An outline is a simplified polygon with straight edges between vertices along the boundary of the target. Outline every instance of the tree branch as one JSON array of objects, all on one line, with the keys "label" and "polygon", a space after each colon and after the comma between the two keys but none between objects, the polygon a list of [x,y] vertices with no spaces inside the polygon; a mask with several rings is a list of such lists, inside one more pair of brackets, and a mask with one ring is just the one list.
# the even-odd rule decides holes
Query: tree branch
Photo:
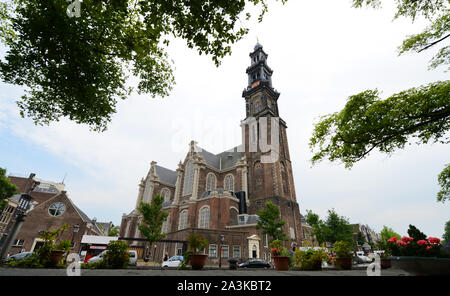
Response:
[{"label": "tree branch", "polygon": [[433,42],[425,47],[419,50],[418,53],[419,53],[425,50],[438,43],[444,40],[449,37],[450,37],[450,33],[448,34],[442,38],[434,42]]}]

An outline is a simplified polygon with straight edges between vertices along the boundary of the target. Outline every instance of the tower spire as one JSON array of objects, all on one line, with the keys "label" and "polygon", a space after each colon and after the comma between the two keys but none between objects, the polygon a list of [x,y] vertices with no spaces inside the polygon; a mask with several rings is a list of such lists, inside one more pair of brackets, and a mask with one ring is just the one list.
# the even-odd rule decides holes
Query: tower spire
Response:
[{"label": "tower spire", "polygon": [[272,76],[273,72],[267,63],[268,54],[264,52],[263,47],[259,42],[257,37],[258,42],[255,46],[253,51],[249,54],[251,61],[251,65],[246,70],[248,77],[248,84],[243,92],[243,96],[246,100],[246,104],[247,116],[258,116],[268,112],[272,114],[272,116],[278,116],[277,100],[280,94],[272,87]]}]

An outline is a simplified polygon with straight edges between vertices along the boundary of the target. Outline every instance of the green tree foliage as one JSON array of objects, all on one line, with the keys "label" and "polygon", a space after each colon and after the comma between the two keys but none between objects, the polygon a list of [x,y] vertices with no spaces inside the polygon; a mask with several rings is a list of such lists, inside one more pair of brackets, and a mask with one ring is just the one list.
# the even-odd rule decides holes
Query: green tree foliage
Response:
[{"label": "green tree foliage", "polygon": [[104,131],[116,110],[117,101],[125,98],[133,90],[126,83],[128,75],[138,77],[137,91],[155,96],[167,96],[174,83],[172,64],[169,60],[167,50],[170,36],[184,39],[190,48],[194,48],[201,54],[210,55],[217,66],[222,58],[231,53],[231,45],[240,40],[248,31],[240,21],[250,19],[249,6],[256,5],[260,7],[259,22],[268,10],[266,0],[210,1],[161,0],[149,1],[125,0],[85,0],[81,2],[81,17],[69,17],[66,12],[69,3],[65,0],[36,1],[32,0],[0,1],[0,39],[8,48],[5,60],[0,62],[0,76],[4,82],[25,86],[26,92],[18,102],[22,117],[31,117],[36,124],[48,124],[65,116],[78,123],[88,124],[95,131]]},{"label": "green tree foliage", "polygon": [[208,246],[208,241],[198,233],[190,233],[188,237],[188,243],[190,250],[194,255],[198,254],[198,252],[204,249]]},{"label": "green tree foliage", "polygon": [[262,234],[264,235],[268,234],[271,238],[271,241],[276,240],[287,240],[286,236],[282,229],[286,222],[280,219],[280,208],[272,203],[270,202],[266,202],[265,209],[258,211],[259,220],[257,221],[256,229],[262,229]]},{"label": "green tree foliage", "polygon": [[449,243],[450,243],[450,220],[448,221],[447,221],[445,225],[445,230],[443,231],[445,231],[443,235],[443,240],[446,244]]},{"label": "green tree foliage", "polygon": [[39,259],[39,263],[43,266],[48,267],[54,267],[61,262],[55,262],[51,259],[51,255],[53,251],[64,251],[68,252],[71,248],[71,242],[67,240],[60,240],[60,239],[64,232],[68,229],[69,225],[66,223],[59,228],[52,230],[46,230],[42,232],[39,236],[43,240],[43,244],[36,252]]},{"label": "green tree foliage", "polygon": [[168,216],[168,212],[162,211],[162,206],[164,199],[160,194],[156,194],[153,198],[151,204],[141,202],[139,210],[142,215],[143,219],[142,218],[143,224],[138,224],[138,228],[143,236],[146,237],[151,246],[155,242],[164,238],[167,234],[162,232],[162,225],[166,220]]},{"label": "green tree foliage", "polygon": [[120,269],[127,268],[129,263],[128,244],[124,241],[116,240],[114,241],[110,241],[107,247],[107,251],[104,256],[103,263],[106,267],[114,269]]},{"label": "green tree foliage", "polygon": [[413,225],[409,225],[409,228],[407,232],[410,238],[411,236],[416,242],[420,240],[426,240],[427,236],[414,226]]},{"label": "green tree foliage", "polygon": [[326,233],[326,241],[333,243],[337,241],[345,241],[353,244],[353,228],[348,221],[348,219],[344,217],[337,214],[334,209],[328,211],[328,216],[325,222],[326,228],[327,226]]},{"label": "green tree foliage", "polygon": [[[323,117],[316,124],[309,144],[313,152],[312,163],[315,164],[324,159],[343,162],[347,168],[351,168],[355,163],[364,158],[375,148],[384,153],[390,154],[397,149],[401,149],[413,139],[419,144],[434,142],[448,143],[449,139],[446,133],[450,128],[450,80],[432,83],[400,92],[382,100],[378,90],[367,90],[358,94],[350,96],[343,110]],[[397,10],[394,18],[407,17],[414,21],[418,16],[423,16],[432,23],[423,33],[408,37],[399,48],[400,54],[412,51],[419,52],[436,45],[449,36],[450,27],[449,0],[396,0]],[[450,47],[446,46],[432,59],[430,67],[434,68],[442,64],[448,64],[450,60]],[[353,7],[361,7],[367,5],[378,8],[381,4],[381,0],[353,0]],[[443,199],[438,196],[438,201]]]},{"label": "green tree foliage", "polygon": [[[450,36],[450,9],[448,0],[396,0],[397,10],[394,19],[401,17],[411,18],[413,23],[418,16],[422,16],[431,23],[423,32],[408,36],[399,48],[399,55],[409,52],[421,52],[441,42]],[[442,46],[438,52],[430,62],[430,69],[435,68],[440,65],[450,64],[450,46]],[[361,7],[365,4],[376,8],[381,6],[381,0],[353,0],[353,7]]]},{"label": "green tree foliage", "polygon": [[383,226],[382,231],[381,229],[380,235],[381,241],[386,242],[390,239],[390,238],[395,237],[398,239],[401,239],[401,236],[393,230],[393,229],[386,226]]},{"label": "green tree foliage", "polygon": [[118,236],[119,231],[119,227],[118,226],[114,226],[113,223],[108,233],[108,236]]},{"label": "green tree foliage", "polygon": [[12,184],[9,179],[6,175],[6,169],[0,168],[0,214],[7,204],[6,199],[9,198],[15,194],[18,193],[18,189],[16,185]]},{"label": "green tree foliage", "polygon": [[348,241],[337,241],[334,243],[334,247],[333,249],[336,254],[337,257],[340,258],[348,258],[352,256],[351,254],[352,252],[353,246],[351,245],[353,244]]},{"label": "green tree foliage", "polygon": [[357,235],[357,241],[358,245],[362,246],[366,241],[366,240],[363,234],[361,234],[363,233],[359,231]]},{"label": "green tree foliage", "polygon": [[321,220],[318,215],[313,213],[312,211],[307,211],[307,215],[305,217],[306,221],[309,225],[313,227],[313,234],[316,238],[320,245],[325,242],[334,243],[337,241],[345,241],[353,244],[353,228],[345,217],[338,215],[333,208],[332,210],[328,210],[328,215],[325,221]]},{"label": "green tree foliage", "polygon": [[439,174],[438,179],[438,181],[442,189],[438,192],[437,197],[438,201],[444,202],[449,199],[450,199],[450,164],[447,164],[443,171]]},{"label": "green tree foliage", "polygon": [[312,210],[307,210],[307,214],[305,217],[306,222],[312,227],[313,227],[313,234],[312,232],[313,239],[317,240],[318,243],[321,244],[325,242],[325,227],[323,221],[319,219],[319,216],[311,211]]},{"label": "green tree foliage", "polygon": [[430,141],[448,143],[449,139],[445,134],[450,128],[450,81],[432,83],[423,87],[410,89],[392,96],[384,100],[380,99],[378,90],[365,91],[356,95],[350,96],[343,110],[323,117],[315,126],[310,143],[310,148],[318,148],[312,159],[313,164],[325,158],[333,161],[340,160],[348,168],[358,161],[366,157],[370,152],[376,148],[380,151],[388,154],[405,146],[412,137],[416,139],[418,144],[424,144]]}]

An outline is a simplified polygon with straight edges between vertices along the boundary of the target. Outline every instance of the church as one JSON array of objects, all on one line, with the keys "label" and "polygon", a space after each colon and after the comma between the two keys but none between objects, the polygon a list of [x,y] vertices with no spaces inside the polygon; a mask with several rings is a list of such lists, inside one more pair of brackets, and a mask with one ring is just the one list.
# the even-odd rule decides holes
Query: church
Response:
[{"label": "church", "polygon": [[272,70],[267,63],[268,56],[258,42],[250,54],[251,64],[247,69],[248,83],[241,96],[245,99],[246,117],[241,123],[242,131],[242,145],[218,154],[211,153],[197,146],[197,142],[191,141],[187,155],[175,170],[165,168],[152,161],[147,176],[141,180],[135,209],[129,214],[123,214],[119,235],[123,238],[143,238],[136,226],[142,221],[138,209],[140,202],[150,203],[153,196],[159,193],[164,199],[163,208],[169,215],[162,228],[162,232],[167,233],[166,238],[154,246],[146,246],[145,241],[130,241],[130,247],[136,249],[140,255],[149,253],[154,261],[161,261],[165,254],[169,256],[181,255],[186,245],[183,243],[191,232],[199,233],[208,240],[209,245],[204,251],[208,256],[207,264],[218,264],[219,257],[224,262],[231,257],[243,260],[250,258],[259,258],[270,261],[271,257],[268,237],[255,228],[258,220],[257,212],[265,207],[266,202],[271,202],[280,207],[282,220],[286,222],[283,229],[289,240],[284,244],[290,251],[302,246],[302,242],[309,236],[302,227],[302,218],[297,201],[286,132],[287,124],[280,117],[277,103],[280,95],[272,86]]}]

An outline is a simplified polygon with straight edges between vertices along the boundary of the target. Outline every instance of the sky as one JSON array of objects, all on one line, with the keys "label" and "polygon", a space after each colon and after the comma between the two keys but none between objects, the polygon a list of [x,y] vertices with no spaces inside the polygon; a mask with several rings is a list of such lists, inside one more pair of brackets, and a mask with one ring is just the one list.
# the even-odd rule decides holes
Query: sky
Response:
[{"label": "sky", "polygon": [[[35,173],[37,178],[57,182],[64,180],[69,197],[89,216],[119,225],[123,214],[132,211],[136,203],[139,182],[148,172],[152,160],[160,165],[175,170],[179,161],[185,158],[190,140],[196,140],[199,146],[213,153],[219,153],[240,144],[240,122],[245,116],[245,106],[242,91],[247,85],[246,67],[250,65],[249,55],[258,39],[268,56],[268,64],[274,71],[272,78],[273,85],[281,94],[278,102],[280,116],[286,123],[297,198],[302,213],[311,210],[325,220],[328,210],[333,208],[352,223],[366,224],[379,233],[384,224],[405,236],[410,223],[430,236],[442,237],[445,222],[450,220],[450,203],[443,204],[436,201],[436,195],[439,190],[437,176],[449,161],[450,147],[442,144],[410,145],[389,155],[374,152],[349,170],[341,164],[324,161],[312,167],[311,162],[312,153],[308,145],[314,125],[320,116],[341,110],[349,96],[368,89],[379,89],[384,97],[414,87],[450,78],[443,68],[429,71],[428,62],[437,50],[432,48],[419,54],[398,55],[398,47],[406,36],[420,32],[427,25],[424,20],[393,19],[395,9],[386,2],[380,10],[351,8],[351,1],[291,1],[283,5],[270,0],[269,11],[262,22],[251,21],[245,24],[251,29],[246,37],[232,46],[232,54],[224,58],[220,67],[216,67],[209,56],[201,55],[187,47],[184,40],[173,39],[167,51],[174,62],[176,84],[168,97],[158,98],[133,93],[127,100],[120,101],[107,131],[102,133],[92,132],[86,125],[78,125],[65,119],[47,126],[35,126],[30,119],[20,117],[15,101],[23,94],[23,88],[0,83],[0,167],[6,167],[8,174],[24,176]],[[6,48],[0,47],[0,57],[4,57]],[[131,78],[130,85],[137,82]]]}]

